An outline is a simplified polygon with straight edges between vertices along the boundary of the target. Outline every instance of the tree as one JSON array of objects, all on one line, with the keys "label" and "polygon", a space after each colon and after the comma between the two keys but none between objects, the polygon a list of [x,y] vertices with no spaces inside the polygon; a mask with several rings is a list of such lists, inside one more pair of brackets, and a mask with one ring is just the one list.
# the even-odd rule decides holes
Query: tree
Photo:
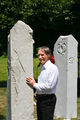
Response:
[{"label": "tree", "polygon": [[7,49],[7,37],[9,33],[9,31],[13,25],[17,22],[17,20],[22,18],[23,14],[22,16],[20,9],[21,11],[21,8],[22,4],[19,4],[23,1],[19,0],[21,1],[18,0],[14,1],[10,0],[6,0],[4,1],[0,0],[0,12],[1,10],[0,17],[0,54],[1,56],[4,52],[8,52],[6,51]]},{"label": "tree", "polygon": [[[79,13],[80,9],[80,1],[76,0],[74,2],[74,3],[71,8],[72,14],[72,21],[73,31],[72,31],[74,35],[75,39],[76,38],[78,42],[79,43],[80,43],[79,39],[80,39],[80,11]],[[80,44],[79,45],[78,43],[78,48],[79,48],[80,48],[80,47]],[[79,53],[80,51],[79,49]]]},{"label": "tree", "polygon": [[80,32],[79,26],[80,24],[80,19],[79,21],[80,16],[79,9],[80,11],[79,5],[80,7],[80,2],[77,0],[14,0],[16,1],[8,0],[4,0],[6,1],[0,0],[0,12],[1,10],[0,17],[0,51],[1,51],[0,55],[4,53],[2,52],[5,52],[7,48],[7,37],[9,33],[10,30],[15,23],[19,20],[21,20],[27,24],[32,28],[34,32],[33,36],[35,41],[35,46],[37,47],[41,45],[46,45],[51,47],[52,49],[55,42],[60,35],[65,35],[72,34],[79,42]]}]

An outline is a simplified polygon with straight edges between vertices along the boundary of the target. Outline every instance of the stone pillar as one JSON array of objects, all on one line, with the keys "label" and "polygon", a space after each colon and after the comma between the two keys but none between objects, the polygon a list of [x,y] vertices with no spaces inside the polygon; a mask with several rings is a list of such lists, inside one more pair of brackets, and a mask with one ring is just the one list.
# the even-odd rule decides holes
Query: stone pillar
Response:
[{"label": "stone pillar", "polygon": [[55,62],[59,69],[59,79],[56,93],[57,97],[57,102],[56,106],[55,115],[57,117],[68,119],[75,118],[77,117],[77,48],[78,44],[74,37],[71,35],[67,36],[60,36],[56,42],[54,46],[54,52]]},{"label": "stone pillar", "polygon": [[30,76],[33,77],[33,44],[34,42],[32,36],[33,32],[31,28],[23,22],[22,21],[18,21],[13,27],[10,31],[10,35],[8,37],[8,73],[7,90],[7,120],[34,120],[34,115],[33,98],[33,90],[30,86],[26,84],[26,77]]}]

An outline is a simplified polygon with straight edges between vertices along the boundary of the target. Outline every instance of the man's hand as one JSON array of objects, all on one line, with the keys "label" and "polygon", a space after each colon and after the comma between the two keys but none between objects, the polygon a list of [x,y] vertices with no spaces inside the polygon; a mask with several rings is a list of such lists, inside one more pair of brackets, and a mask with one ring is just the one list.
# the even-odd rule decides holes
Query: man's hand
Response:
[{"label": "man's hand", "polygon": [[32,86],[34,86],[34,85],[36,82],[33,78],[29,77],[26,78],[26,83]]}]

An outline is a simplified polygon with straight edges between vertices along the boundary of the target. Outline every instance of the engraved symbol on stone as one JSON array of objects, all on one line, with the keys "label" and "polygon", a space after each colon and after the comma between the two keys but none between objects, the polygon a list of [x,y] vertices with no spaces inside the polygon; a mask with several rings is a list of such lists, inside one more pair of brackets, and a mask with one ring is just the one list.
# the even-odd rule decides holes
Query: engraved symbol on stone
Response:
[{"label": "engraved symbol on stone", "polygon": [[59,44],[58,42],[57,52],[62,55],[65,54],[66,50],[66,44],[62,42],[60,42]]},{"label": "engraved symbol on stone", "polygon": [[69,58],[69,62],[71,65],[74,61],[74,58],[72,57]]}]

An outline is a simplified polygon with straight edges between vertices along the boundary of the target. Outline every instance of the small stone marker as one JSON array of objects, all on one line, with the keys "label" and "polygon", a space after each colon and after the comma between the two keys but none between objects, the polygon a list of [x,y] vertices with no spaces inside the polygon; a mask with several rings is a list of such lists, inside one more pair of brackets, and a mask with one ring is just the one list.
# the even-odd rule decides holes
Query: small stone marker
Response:
[{"label": "small stone marker", "polygon": [[58,117],[67,119],[76,118],[77,116],[77,48],[78,44],[74,37],[71,35],[67,36],[60,36],[56,42],[54,48],[54,52],[55,62],[59,69],[59,79],[56,93],[57,97],[57,102],[55,112],[55,116]]},{"label": "small stone marker", "polygon": [[34,120],[34,114],[33,97],[33,92],[32,88],[28,85],[26,83],[26,77],[30,76],[33,77],[33,44],[34,42],[32,36],[33,32],[31,28],[23,22],[22,21],[18,21],[13,27],[10,31],[10,35],[8,37],[8,73],[7,90],[7,120]]}]

